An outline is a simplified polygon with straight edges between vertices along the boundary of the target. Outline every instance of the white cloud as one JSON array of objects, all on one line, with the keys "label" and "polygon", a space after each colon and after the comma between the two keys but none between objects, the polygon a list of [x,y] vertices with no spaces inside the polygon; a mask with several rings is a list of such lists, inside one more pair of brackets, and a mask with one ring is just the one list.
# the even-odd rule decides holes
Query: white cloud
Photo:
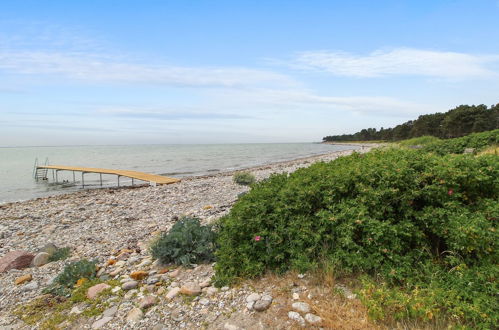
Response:
[{"label": "white cloud", "polygon": [[380,77],[394,75],[427,76],[432,77],[456,79],[472,78],[497,77],[499,72],[494,71],[491,66],[499,63],[499,55],[477,55],[454,52],[447,52],[415,49],[409,48],[399,48],[388,51],[377,50],[365,56],[342,52],[320,51],[311,51],[299,53],[292,62],[293,66],[298,68],[325,71],[334,75],[341,76],[364,77]]},{"label": "white cloud", "polygon": [[303,89],[289,89],[285,90],[269,89],[245,89],[243,90],[220,91],[218,92],[212,91],[211,97],[218,102],[216,105],[217,109],[229,109],[234,108],[251,110],[254,114],[259,111],[265,112],[270,109],[275,112],[281,111],[286,113],[292,110],[297,110],[312,113],[334,111],[341,113],[349,112],[357,114],[365,114],[369,115],[380,114],[392,116],[412,116],[439,110],[432,106],[424,104],[405,101],[393,97],[354,96],[346,97],[318,95],[312,91]]},{"label": "white cloud", "polygon": [[42,51],[10,51],[0,50],[0,70],[21,74],[32,75],[54,75],[82,81],[154,84],[161,84],[173,86],[206,87],[214,87],[218,86],[227,87],[273,84],[286,85],[293,85],[297,83],[290,77],[270,71],[237,67],[186,67],[170,65],[153,65],[120,60],[112,57],[78,52],[69,53]]}]

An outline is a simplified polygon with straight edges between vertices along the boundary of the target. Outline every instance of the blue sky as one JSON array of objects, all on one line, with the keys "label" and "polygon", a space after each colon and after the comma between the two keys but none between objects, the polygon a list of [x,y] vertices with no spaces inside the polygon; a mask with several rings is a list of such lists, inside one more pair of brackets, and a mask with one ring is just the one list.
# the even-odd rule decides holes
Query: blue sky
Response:
[{"label": "blue sky", "polygon": [[2,0],[0,7],[0,146],[98,144],[285,142],[320,141],[324,135],[351,133],[366,127],[390,127],[425,113],[442,112],[461,104],[496,104],[499,99],[499,0],[370,1],[125,1]]}]

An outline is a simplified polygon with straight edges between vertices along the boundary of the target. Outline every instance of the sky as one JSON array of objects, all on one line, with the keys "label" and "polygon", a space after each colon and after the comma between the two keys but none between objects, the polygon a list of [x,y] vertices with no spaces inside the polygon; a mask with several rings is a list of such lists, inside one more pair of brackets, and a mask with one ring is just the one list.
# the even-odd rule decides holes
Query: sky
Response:
[{"label": "sky", "polygon": [[427,113],[444,112],[462,104],[499,104],[499,0],[295,1],[221,1],[87,0],[83,1],[45,0],[1,0],[0,5],[0,146],[143,144],[317,142],[325,136],[355,132],[366,127],[391,127]]}]

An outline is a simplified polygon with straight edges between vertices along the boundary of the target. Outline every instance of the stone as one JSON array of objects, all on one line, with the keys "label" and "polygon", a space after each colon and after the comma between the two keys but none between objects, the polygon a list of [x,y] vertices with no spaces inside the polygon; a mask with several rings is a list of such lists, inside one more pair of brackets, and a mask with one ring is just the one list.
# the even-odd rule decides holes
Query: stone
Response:
[{"label": "stone", "polygon": [[247,302],[246,306],[248,310],[253,310],[253,309],[255,302],[256,301],[250,301],[252,302]]},{"label": "stone", "polygon": [[122,252],[116,256],[116,259],[122,261],[127,260],[129,258],[130,254],[129,252]]},{"label": "stone", "polygon": [[168,274],[171,277],[175,278],[179,276],[180,274],[180,269],[177,269]]},{"label": "stone", "polygon": [[218,288],[214,287],[208,287],[206,291],[206,293],[208,296],[212,296],[218,293]]},{"label": "stone", "polygon": [[82,313],[84,311],[80,310],[81,309],[77,306],[74,306],[70,311],[69,313],[72,314],[76,314],[78,315]]},{"label": "stone", "polygon": [[188,282],[180,288],[180,293],[187,295],[197,295],[201,293],[201,288],[198,283],[192,282]]},{"label": "stone", "polygon": [[322,322],[322,318],[316,315],[309,313],[307,313],[304,318],[309,324],[313,325],[317,325],[321,323]]},{"label": "stone", "polygon": [[32,281],[30,282],[22,287],[21,286],[21,291],[25,292],[30,291],[32,291],[38,289],[39,285],[36,281]]},{"label": "stone", "polygon": [[135,295],[139,292],[138,291],[137,289],[133,289],[129,291],[124,295],[124,298],[125,300],[129,300]]},{"label": "stone", "polygon": [[100,283],[89,288],[87,292],[87,298],[92,299],[96,298],[100,293],[107,289],[111,288],[111,286],[105,283]]},{"label": "stone", "polygon": [[253,306],[253,309],[260,312],[265,310],[269,308],[272,302],[272,300],[259,300],[255,302]]},{"label": "stone", "polygon": [[305,326],[305,322],[304,318],[297,312],[292,311],[288,312],[288,318],[299,323],[300,325],[304,327]]},{"label": "stone", "polygon": [[139,268],[143,268],[152,264],[152,261],[150,259],[146,259],[142,261],[137,267]]},{"label": "stone", "polygon": [[139,308],[144,309],[151,307],[157,303],[157,301],[156,297],[152,296],[146,296],[141,300],[139,304]]},{"label": "stone", "polygon": [[124,267],[126,264],[126,262],[122,260],[120,260],[116,262],[114,266],[117,267]]},{"label": "stone", "polygon": [[338,284],[334,286],[336,287],[335,288],[343,293],[343,294],[347,299],[352,300],[357,298],[357,295],[354,293],[347,287],[343,285],[339,284]]},{"label": "stone", "polygon": [[165,298],[166,297],[169,300],[171,300],[175,298],[180,292],[180,288],[176,287],[172,289],[166,294]]},{"label": "stone", "polygon": [[295,292],[292,294],[293,301],[294,300],[299,300],[300,298],[300,297],[299,293]]},{"label": "stone", "polygon": [[130,276],[132,278],[135,280],[142,280],[148,276],[148,272],[144,271],[135,271],[131,273]]},{"label": "stone", "polygon": [[98,271],[96,275],[96,277],[102,277],[100,276],[104,275],[105,271],[106,271],[105,267],[101,267]]},{"label": "stone", "polygon": [[124,283],[123,284],[121,287],[123,290],[129,290],[134,289],[138,287],[138,282],[136,281],[129,281]]},{"label": "stone", "polygon": [[227,330],[240,330],[241,328],[236,325],[229,323],[225,323],[224,325],[224,329]]},{"label": "stone", "polygon": [[107,281],[110,280],[110,276],[107,274],[105,274],[99,277],[99,279],[103,281]]},{"label": "stone", "polygon": [[112,320],[112,317],[108,317],[106,316],[96,321],[92,324],[92,329],[99,329],[105,325],[107,323]]},{"label": "stone", "polygon": [[117,312],[118,311],[118,307],[116,306],[112,306],[114,307],[111,307],[107,309],[103,312],[103,316],[108,317],[114,317],[114,316]]},{"label": "stone", "polygon": [[253,294],[248,295],[246,299],[246,303],[253,302],[260,300],[261,297],[260,294],[256,293],[251,293]]},{"label": "stone", "polygon": [[202,288],[209,287],[211,284],[211,280],[207,280],[202,282],[198,285]]},{"label": "stone", "polygon": [[[49,235],[54,233],[57,228],[57,225],[53,224],[51,225],[46,226],[42,229],[42,233],[46,235]],[[51,244],[53,243],[48,243]]]},{"label": "stone", "polygon": [[140,308],[133,308],[133,309],[129,311],[126,317],[126,321],[132,323],[138,322],[141,318],[142,319],[144,314]]},{"label": "stone", "polygon": [[123,268],[119,267],[114,270],[110,272],[109,271],[109,275],[114,277],[115,276],[119,275],[123,270]]},{"label": "stone", "polygon": [[210,304],[210,303],[209,299],[205,298],[203,298],[199,300],[199,303],[204,306],[206,306]]},{"label": "stone", "polygon": [[[38,252],[39,253],[43,253],[41,252],[48,253],[49,255],[49,256],[54,254],[58,249],[58,247],[53,243],[48,243],[42,247]],[[46,228],[50,228],[51,232],[51,233],[58,227],[55,225],[51,225]]]},{"label": "stone", "polygon": [[157,290],[157,295],[162,295],[166,293],[166,288],[162,286]]},{"label": "stone", "polygon": [[30,281],[32,280],[32,276],[31,274],[27,274],[20,277],[16,278],[15,283],[16,285],[20,285]]},{"label": "stone", "polygon": [[33,264],[35,267],[39,267],[44,265],[48,263],[50,255],[46,252],[39,252],[34,258],[33,260]]},{"label": "stone", "polygon": [[465,154],[473,154],[475,152],[475,148],[465,148],[464,151]]},{"label": "stone", "polygon": [[158,283],[160,280],[161,279],[157,276],[152,276],[148,278],[147,277],[146,284],[151,285]]},{"label": "stone", "polygon": [[220,289],[223,293],[224,292],[229,291],[231,289],[227,286],[225,286]]},{"label": "stone", "polygon": [[2,273],[12,269],[23,269],[29,267],[34,257],[34,255],[26,251],[12,251],[7,253],[4,257],[0,258],[0,273]]},{"label": "stone", "polygon": [[310,307],[307,303],[303,302],[295,302],[292,304],[292,308],[296,311],[303,313],[309,313],[310,311]]},{"label": "stone", "polygon": [[153,330],[164,330],[168,328],[165,325],[161,324],[156,324],[155,326],[150,329]]},{"label": "stone", "polygon": [[181,322],[184,318],[180,311],[176,310],[171,313],[171,319],[178,322]]}]

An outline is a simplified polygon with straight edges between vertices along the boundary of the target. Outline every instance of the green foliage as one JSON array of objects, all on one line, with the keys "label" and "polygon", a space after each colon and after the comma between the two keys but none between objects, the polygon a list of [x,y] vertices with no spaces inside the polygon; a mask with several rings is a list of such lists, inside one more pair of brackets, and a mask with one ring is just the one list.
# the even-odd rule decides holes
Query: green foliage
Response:
[{"label": "green foliage", "polygon": [[234,173],[233,180],[234,182],[241,185],[251,185],[251,184],[255,183],[256,179],[254,175],[248,172],[239,172],[235,174]]},{"label": "green foliage", "polygon": [[406,147],[410,146],[414,146],[418,145],[422,146],[440,141],[440,139],[436,137],[432,136],[423,136],[419,137],[406,140],[400,141],[398,145]]},{"label": "green foliage", "polygon": [[[465,310],[463,318],[470,323],[475,322],[469,311],[491,315],[498,312],[492,303],[498,288],[489,278],[498,278],[496,221],[499,216],[499,163],[495,156],[447,155],[442,157],[419,151],[399,149],[389,149],[343,157],[328,163],[318,163],[290,174],[273,175],[268,180],[255,184],[250,192],[238,200],[229,214],[220,219],[216,272],[217,286],[230,283],[241,277],[256,277],[268,270],[281,272],[293,269],[301,272],[319,266],[323,262],[334,265],[337,275],[362,272],[385,280],[388,286],[402,285],[410,291],[425,285],[426,289],[452,292],[454,300],[447,301],[444,295],[434,303],[443,311]],[[474,275],[484,278],[467,284],[465,278]],[[471,272],[462,275],[455,267],[464,267]]]},{"label": "green foliage", "polygon": [[158,259],[163,263],[168,263],[173,262],[177,264],[181,264],[187,266],[194,263],[213,261],[214,257],[213,253],[215,244],[215,233],[209,225],[201,225],[199,219],[195,218],[183,217],[179,222],[175,223],[169,232],[162,234],[160,238],[151,245],[150,250],[153,258]]},{"label": "green foliage", "polygon": [[466,148],[473,148],[477,151],[481,150],[487,147],[495,144],[499,144],[499,129],[496,130],[479,133],[472,134],[459,138],[437,141],[429,144],[425,146],[423,150],[427,152],[433,152],[440,155],[449,154],[459,154],[464,152]]},{"label": "green foliage", "polygon": [[476,267],[469,267],[463,263],[456,266],[449,271],[428,262],[417,269],[421,274],[427,276],[427,280],[409,278],[403,286],[394,286],[365,277],[363,281],[363,287],[359,292],[361,300],[368,310],[369,314],[373,319],[394,322],[406,319],[413,319],[423,322],[437,322],[444,319],[448,323],[463,324],[475,329],[492,329],[499,321],[499,315],[495,296],[499,287],[497,280],[498,270],[495,264],[483,265]]},{"label": "green foliage", "polygon": [[484,104],[476,106],[462,105],[443,113],[428,114],[419,116],[418,119],[409,121],[391,128],[377,130],[374,128],[363,129],[357,133],[340,135],[327,136],[323,138],[323,141],[358,141],[375,140],[398,141],[411,138],[423,136],[433,136],[441,138],[452,138],[461,137],[473,133],[481,132],[490,130],[499,129],[499,104],[491,106],[489,109]]},{"label": "green foliage", "polygon": [[51,255],[49,257],[48,261],[51,262],[68,259],[67,258],[70,256],[71,252],[71,250],[69,247],[65,247],[63,248],[59,248]]},{"label": "green foliage", "polygon": [[44,293],[50,293],[55,295],[64,296],[70,296],[71,290],[79,279],[84,278],[91,279],[95,277],[97,261],[91,261],[84,259],[79,261],[73,262],[66,265],[62,272],[54,279],[50,286],[44,289]]}]

